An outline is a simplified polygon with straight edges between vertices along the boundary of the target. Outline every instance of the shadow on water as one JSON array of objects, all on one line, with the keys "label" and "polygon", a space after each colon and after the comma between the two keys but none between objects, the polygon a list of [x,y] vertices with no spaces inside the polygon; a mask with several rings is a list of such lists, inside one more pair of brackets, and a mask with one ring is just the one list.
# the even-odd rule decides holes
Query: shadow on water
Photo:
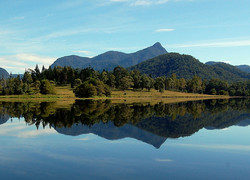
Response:
[{"label": "shadow on water", "polygon": [[177,138],[191,135],[203,128],[210,129],[221,129],[229,127],[233,125],[246,126],[250,124],[250,99],[227,99],[225,100],[215,100],[197,101],[169,104],[158,103],[154,105],[146,104],[114,104],[109,101],[78,101],[69,108],[55,108],[55,103],[48,102],[40,103],[0,102],[0,125],[6,123],[11,117],[24,118],[27,125],[35,125],[38,130],[47,126],[52,127],[59,133],[72,136],[79,136],[77,135],[92,133],[110,140],[114,140],[129,137],[134,138],[152,145],[158,149],[164,143],[167,138]]}]

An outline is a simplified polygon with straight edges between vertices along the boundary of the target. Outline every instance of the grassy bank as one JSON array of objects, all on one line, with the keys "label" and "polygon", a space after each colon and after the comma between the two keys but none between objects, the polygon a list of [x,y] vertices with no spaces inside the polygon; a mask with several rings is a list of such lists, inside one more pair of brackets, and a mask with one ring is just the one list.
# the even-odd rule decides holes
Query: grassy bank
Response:
[{"label": "grassy bank", "polygon": [[[87,98],[90,99],[110,99],[115,102],[146,102],[155,101],[170,102],[168,103],[174,102],[189,101],[203,99],[210,99],[229,98],[229,96],[208,95],[204,94],[198,94],[179,92],[171,91],[167,91],[167,90],[162,93],[155,90],[147,91],[148,90],[137,91],[131,90],[121,91],[117,90],[113,90],[111,94],[111,97],[101,97]],[[44,95],[40,94],[32,95],[18,95],[0,96],[0,101],[26,102],[43,102],[60,101],[61,103],[68,104],[72,104],[77,99],[74,94],[72,88],[68,85],[66,86],[56,86],[56,94],[52,95]]]}]

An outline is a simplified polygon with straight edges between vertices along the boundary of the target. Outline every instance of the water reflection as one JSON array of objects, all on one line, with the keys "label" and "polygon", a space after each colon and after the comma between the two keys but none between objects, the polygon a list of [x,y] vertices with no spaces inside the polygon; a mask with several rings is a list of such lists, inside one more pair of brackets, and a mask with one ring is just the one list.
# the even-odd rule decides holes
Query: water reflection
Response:
[{"label": "water reflection", "polygon": [[53,128],[59,133],[66,135],[75,136],[92,133],[110,140],[114,140],[129,137],[134,138],[152,145],[158,149],[164,143],[167,138],[177,138],[191,135],[203,128],[212,129],[223,129],[233,125],[246,126],[250,124],[250,103],[249,99],[233,99],[229,100],[216,100],[198,101],[169,104],[158,103],[154,104],[114,104],[109,101],[78,101],[69,108],[56,108],[56,103],[24,103],[0,102],[0,124],[6,123],[10,118],[15,117],[19,118],[24,117],[26,123],[31,126],[35,125],[39,131],[47,127]]}]

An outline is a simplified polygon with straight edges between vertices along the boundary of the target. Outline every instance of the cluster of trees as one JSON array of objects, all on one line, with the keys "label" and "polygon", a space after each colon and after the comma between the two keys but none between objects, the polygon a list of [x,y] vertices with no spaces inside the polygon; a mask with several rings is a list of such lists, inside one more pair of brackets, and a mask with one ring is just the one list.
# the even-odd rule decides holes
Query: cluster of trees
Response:
[{"label": "cluster of trees", "polygon": [[[55,84],[47,79],[39,79],[34,76],[33,71],[26,71],[23,76],[22,79],[20,76],[14,77],[10,76],[8,79],[4,79],[4,78],[0,80],[0,95],[13,95],[32,94],[39,94],[37,93],[46,94],[55,94]],[[38,67],[37,68],[40,74]]]},{"label": "cluster of trees", "polygon": [[168,90],[185,92],[218,95],[245,96],[250,96],[250,81],[233,83],[230,84],[226,81],[218,79],[204,80],[195,74],[191,79],[177,78],[176,74],[172,74],[169,78],[164,76],[153,78],[145,74],[141,74],[137,69],[129,71],[121,66],[117,66],[113,71],[107,71],[103,70],[102,73],[91,68],[79,69],[74,69],[70,67],[57,67],[46,69],[43,67],[41,71],[39,70],[38,66],[33,70],[25,71],[23,78],[18,77],[14,78],[10,78],[6,80],[2,79],[0,83],[0,94],[35,94],[33,93],[52,94],[55,92],[54,84],[62,85],[70,83],[77,97],[109,96],[111,95],[111,89],[128,90],[126,89],[141,90],[145,89],[148,90],[155,89],[161,92]]}]

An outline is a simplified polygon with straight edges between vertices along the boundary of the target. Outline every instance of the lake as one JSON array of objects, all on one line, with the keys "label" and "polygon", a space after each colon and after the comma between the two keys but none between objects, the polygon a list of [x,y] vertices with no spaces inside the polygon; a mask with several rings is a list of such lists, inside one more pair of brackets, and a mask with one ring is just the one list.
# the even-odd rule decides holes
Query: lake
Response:
[{"label": "lake", "polygon": [[119,179],[123,180],[132,179],[213,179],[250,179],[250,99],[236,99],[220,100],[208,100],[166,104],[161,102],[155,103],[113,103],[109,101],[77,101],[69,107],[60,107],[54,102],[33,103],[7,102],[0,102],[0,179],[76,179]]}]

